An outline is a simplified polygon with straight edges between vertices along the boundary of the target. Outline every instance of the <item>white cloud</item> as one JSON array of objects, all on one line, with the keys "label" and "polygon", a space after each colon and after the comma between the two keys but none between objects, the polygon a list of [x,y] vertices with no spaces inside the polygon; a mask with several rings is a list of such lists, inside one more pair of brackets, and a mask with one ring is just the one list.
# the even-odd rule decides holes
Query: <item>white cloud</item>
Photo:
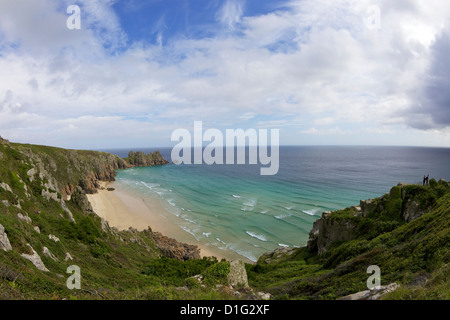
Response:
[{"label": "white cloud", "polygon": [[240,22],[243,15],[244,0],[226,0],[225,2],[216,14],[216,18],[225,26],[230,30],[233,30],[238,23]]},{"label": "white cloud", "polygon": [[[171,127],[191,125],[194,120],[202,120],[210,124],[225,126],[241,121],[257,126],[279,126],[292,131],[285,136],[294,137],[284,143],[296,144],[294,132],[316,135],[341,135],[362,134],[344,127],[349,123],[374,130],[384,126],[404,132],[417,121],[426,121],[427,128],[434,128],[436,120],[429,112],[443,109],[414,108],[419,89],[424,87],[433,62],[439,61],[435,42],[448,22],[450,4],[435,0],[428,1],[426,5],[419,1],[396,2],[392,1],[347,0],[331,1],[289,1],[284,7],[266,15],[244,16],[244,1],[226,1],[215,16],[227,31],[214,37],[199,39],[178,38],[163,42],[164,17],[154,26],[161,39],[159,46],[141,43],[125,48],[126,36],[112,7],[113,1],[82,1],[84,23],[82,31],[70,31],[64,26],[68,15],[52,1],[3,0],[0,4],[0,97],[1,134],[7,138],[28,141],[42,139],[51,144],[66,143],[78,135],[91,147],[108,139],[121,139],[124,134],[141,142],[144,135],[155,137],[156,132],[169,140]],[[367,7],[374,4],[380,6],[381,30],[371,30],[366,27]],[[88,135],[100,135],[97,141],[89,141]],[[444,136],[449,135],[444,123],[440,126]],[[438,74],[445,79],[440,84],[445,83],[449,76]],[[269,120],[261,121],[258,114]]]}]

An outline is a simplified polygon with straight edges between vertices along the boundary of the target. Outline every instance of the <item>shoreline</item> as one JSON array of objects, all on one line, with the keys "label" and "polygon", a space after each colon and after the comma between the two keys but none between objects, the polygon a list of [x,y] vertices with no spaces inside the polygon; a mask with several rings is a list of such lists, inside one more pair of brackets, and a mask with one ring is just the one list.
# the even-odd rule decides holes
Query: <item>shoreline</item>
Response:
[{"label": "shoreline", "polygon": [[[163,235],[184,243],[195,245],[199,248],[201,257],[207,257],[214,256],[220,261],[221,259],[232,260],[241,260],[247,263],[253,263],[242,256],[230,251],[225,251],[215,247],[210,247],[199,241],[168,218],[170,216],[162,214],[165,210],[158,200],[145,199],[118,188],[114,182],[100,182],[101,186],[96,194],[88,194],[87,197],[97,215],[106,220],[111,227],[116,227],[119,231],[128,229],[131,227],[140,231],[146,230],[149,226],[155,232],[159,232]],[[108,191],[107,188],[114,188],[114,191]]]}]

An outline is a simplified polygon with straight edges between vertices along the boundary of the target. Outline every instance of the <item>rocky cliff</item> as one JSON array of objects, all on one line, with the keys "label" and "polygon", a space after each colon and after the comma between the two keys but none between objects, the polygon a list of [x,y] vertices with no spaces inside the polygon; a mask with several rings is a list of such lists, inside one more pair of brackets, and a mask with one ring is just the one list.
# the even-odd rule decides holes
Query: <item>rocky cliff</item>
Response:
[{"label": "rocky cliff", "polygon": [[[428,186],[400,184],[391,188],[390,192],[378,198],[360,201],[359,205],[331,212],[325,212],[314,224],[309,236],[307,246],[296,248],[281,248],[261,256],[255,265],[248,267],[249,285],[270,293],[276,298],[319,299],[450,299],[450,280],[447,275],[450,270],[450,185],[442,179],[438,181],[431,179]],[[368,271],[372,267],[376,267],[380,273],[380,287],[368,290],[368,285],[371,275]]]},{"label": "rocky cliff", "polygon": [[134,166],[150,166],[163,165],[168,163],[168,161],[164,159],[161,155],[159,151],[156,151],[152,154],[150,151],[147,155],[142,152],[138,151],[139,152],[130,151],[128,157],[124,159],[131,165]]},{"label": "rocky cliff", "polygon": [[[80,297],[84,299],[113,297],[122,298],[156,299],[174,294],[181,298],[212,296],[217,294],[209,288],[193,293],[176,291],[173,286],[175,282],[204,271],[205,266],[215,267],[215,260],[201,259],[199,247],[179,242],[151,230],[139,231],[131,229],[122,231],[110,227],[107,222],[95,214],[86,194],[96,192],[100,181],[113,181],[117,170],[138,166],[150,166],[167,164],[158,151],[141,159],[140,153],[131,163],[112,154],[92,151],[68,150],[44,146],[17,144],[0,138],[0,299],[38,299]],[[66,269],[73,265],[78,266],[82,273],[82,289],[73,292],[66,285]],[[145,265],[166,263],[177,266],[175,271],[164,265],[157,274],[153,271],[143,275]],[[221,298],[223,293],[217,293]]]},{"label": "rocky cliff", "polygon": [[[44,184],[47,190],[51,189],[60,193],[65,200],[69,199],[76,187],[80,186],[86,193],[91,194],[96,192],[99,187],[99,181],[114,181],[116,174],[116,170],[130,168],[136,166],[150,166],[163,165],[168,163],[157,151],[147,157],[141,157],[142,152],[138,152],[139,157],[129,158],[123,159],[115,155],[109,153],[92,151],[70,150],[41,146],[13,144],[14,148],[18,151],[21,157],[25,159],[29,159],[31,167],[27,172],[31,180],[38,179],[45,181]],[[56,196],[54,192],[48,196]],[[135,154],[133,151],[129,154]]]},{"label": "rocky cliff", "polygon": [[314,254],[323,254],[331,245],[341,242],[349,241],[358,237],[365,233],[366,235],[375,232],[374,236],[380,232],[385,230],[369,230],[364,227],[370,224],[376,224],[378,228],[384,222],[386,228],[397,226],[398,223],[412,221],[418,218],[430,210],[436,202],[436,198],[443,194],[449,185],[443,178],[438,183],[435,179],[431,179],[429,187],[423,188],[420,186],[401,183],[391,188],[390,192],[376,199],[360,200],[360,204],[341,210],[335,212],[327,211],[322,214],[322,217],[315,221],[309,235],[309,240],[307,246],[310,252]]}]

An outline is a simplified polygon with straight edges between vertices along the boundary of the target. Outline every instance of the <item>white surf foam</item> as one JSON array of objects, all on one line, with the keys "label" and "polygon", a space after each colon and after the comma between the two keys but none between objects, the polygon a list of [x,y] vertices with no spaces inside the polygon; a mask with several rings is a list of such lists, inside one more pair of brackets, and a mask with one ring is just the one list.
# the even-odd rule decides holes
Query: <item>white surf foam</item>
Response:
[{"label": "white surf foam", "polygon": [[262,241],[266,242],[267,240],[265,236],[264,235],[255,233],[250,231],[246,231],[246,233],[250,236],[255,238],[261,241]]}]

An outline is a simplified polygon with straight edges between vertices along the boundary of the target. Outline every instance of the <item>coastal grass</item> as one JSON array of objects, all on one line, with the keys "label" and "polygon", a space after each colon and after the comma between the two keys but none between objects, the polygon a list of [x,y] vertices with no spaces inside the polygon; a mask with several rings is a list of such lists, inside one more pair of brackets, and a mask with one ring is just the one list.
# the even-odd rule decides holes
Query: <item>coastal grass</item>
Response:
[{"label": "coastal grass", "polygon": [[[91,151],[77,151],[41,146],[0,143],[0,182],[8,185],[0,188],[0,223],[4,228],[12,247],[11,251],[0,250],[0,299],[187,299],[216,299],[233,298],[228,294],[210,289],[214,284],[223,283],[223,274],[210,270],[223,270],[224,264],[215,259],[203,260],[173,261],[163,257],[153,240],[150,232],[131,230],[120,231],[113,229],[105,230],[99,217],[92,213],[87,213],[74,202],[69,200],[63,200],[58,190],[50,190],[45,185],[49,183],[47,176],[53,177],[60,186],[70,183],[77,184],[86,170],[90,170],[99,164],[99,157],[106,157],[102,153]],[[67,274],[67,268],[72,265],[79,266],[81,273],[81,288],[72,290],[67,287],[67,280],[71,274]],[[193,286],[186,292],[176,287],[186,285],[185,279],[196,274],[204,271],[208,286]],[[32,248],[37,252],[48,271],[40,271],[29,261],[22,257],[22,254],[32,254]],[[68,213],[61,207],[61,200],[70,211],[74,221],[69,220]],[[44,197],[43,192],[58,194],[57,199]],[[44,246],[52,253],[53,258],[43,254]],[[33,167],[37,171],[30,177],[28,173]],[[68,253],[72,259],[66,259]],[[41,174],[43,170],[48,174]],[[22,220],[19,216],[27,218]]]},{"label": "coastal grass", "polygon": [[[0,250],[0,299],[121,299],[125,300],[148,299],[202,299],[209,300],[236,299],[232,293],[218,289],[225,284],[230,265],[227,261],[219,261],[215,258],[209,258],[181,261],[165,257],[152,239],[150,231],[105,229],[98,215],[87,212],[72,200],[64,200],[59,190],[51,190],[49,177],[55,179],[58,185],[78,184],[85,172],[102,166],[101,159],[108,156],[100,152],[68,150],[39,146],[0,143],[0,182],[5,184],[0,189],[0,223],[4,228],[12,247],[11,251]],[[330,213],[331,219],[351,222],[355,227],[354,237],[348,241],[336,242],[322,255],[311,254],[306,247],[293,249],[276,257],[264,255],[254,264],[246,264],[249,285],[256,291],[270,292],[276,299],[334,299],[367,289],[367,266],[378,265],[381,270],[382,286],[396,281],[401,287],[384,298],[389,299],[449,299],[450,285],[448,274],[450,267],[450,189],[448,184],[431,179],[428,186],[411,185],[400,188],[394,187],[386,198],[374,201],[385,201],[385,212],[374,212],[363,219],[353,207]],[[426,213],[410,222],[401,219],[401,199],[415,201]],[[72,265],[80,266],[81,273],[81,288],[72,290],[67,287],[67,268]],[[23,258],[21,254],[32,254],[31,247],[38,253],[49,272],[39,270],[29,261]],[[61,206],[61,200],[71,213],[74,221],[70,220],[68,214]],[[52,253],[56,260],[43,254],[44,246]],[[192,277],[199,274],[203,276],[202,284]],[[56,199],[43,196],[47,192],[56,195]],[[27,173],[34,167],[37,171],[30,177]],[[66,259],[68,252],[73,259]]]},{"label": "coastal grass", "polygon": [[[370,274],[366,273],[368,265],[380,266],[382,285],[396,282],[401,285],[400,289],[386,296],[385,299],[448,299],[450,295],[450,282],[447,276],[450,266],[450,191],[448,186],[435,184],[428,186],[407,186],[406,197],[425,202],[424,208],[429,208],[429,212],[408,223],[399,221],[396,215],[388,215],[389,219],[377,220],[373,218],[364,218],[360,221],[356,239],[334,244],[321,256],[312,256],[306,248],[300,248],[295,252],[274,261],[265,262],[267,257],[262,256],[255,265],[247,265],[250,286],[270,292],[278,299],[333,299],[367,289],[366,282]],[[334,213],[336,219],[361,219],[352,215],[352,208]]]}]

